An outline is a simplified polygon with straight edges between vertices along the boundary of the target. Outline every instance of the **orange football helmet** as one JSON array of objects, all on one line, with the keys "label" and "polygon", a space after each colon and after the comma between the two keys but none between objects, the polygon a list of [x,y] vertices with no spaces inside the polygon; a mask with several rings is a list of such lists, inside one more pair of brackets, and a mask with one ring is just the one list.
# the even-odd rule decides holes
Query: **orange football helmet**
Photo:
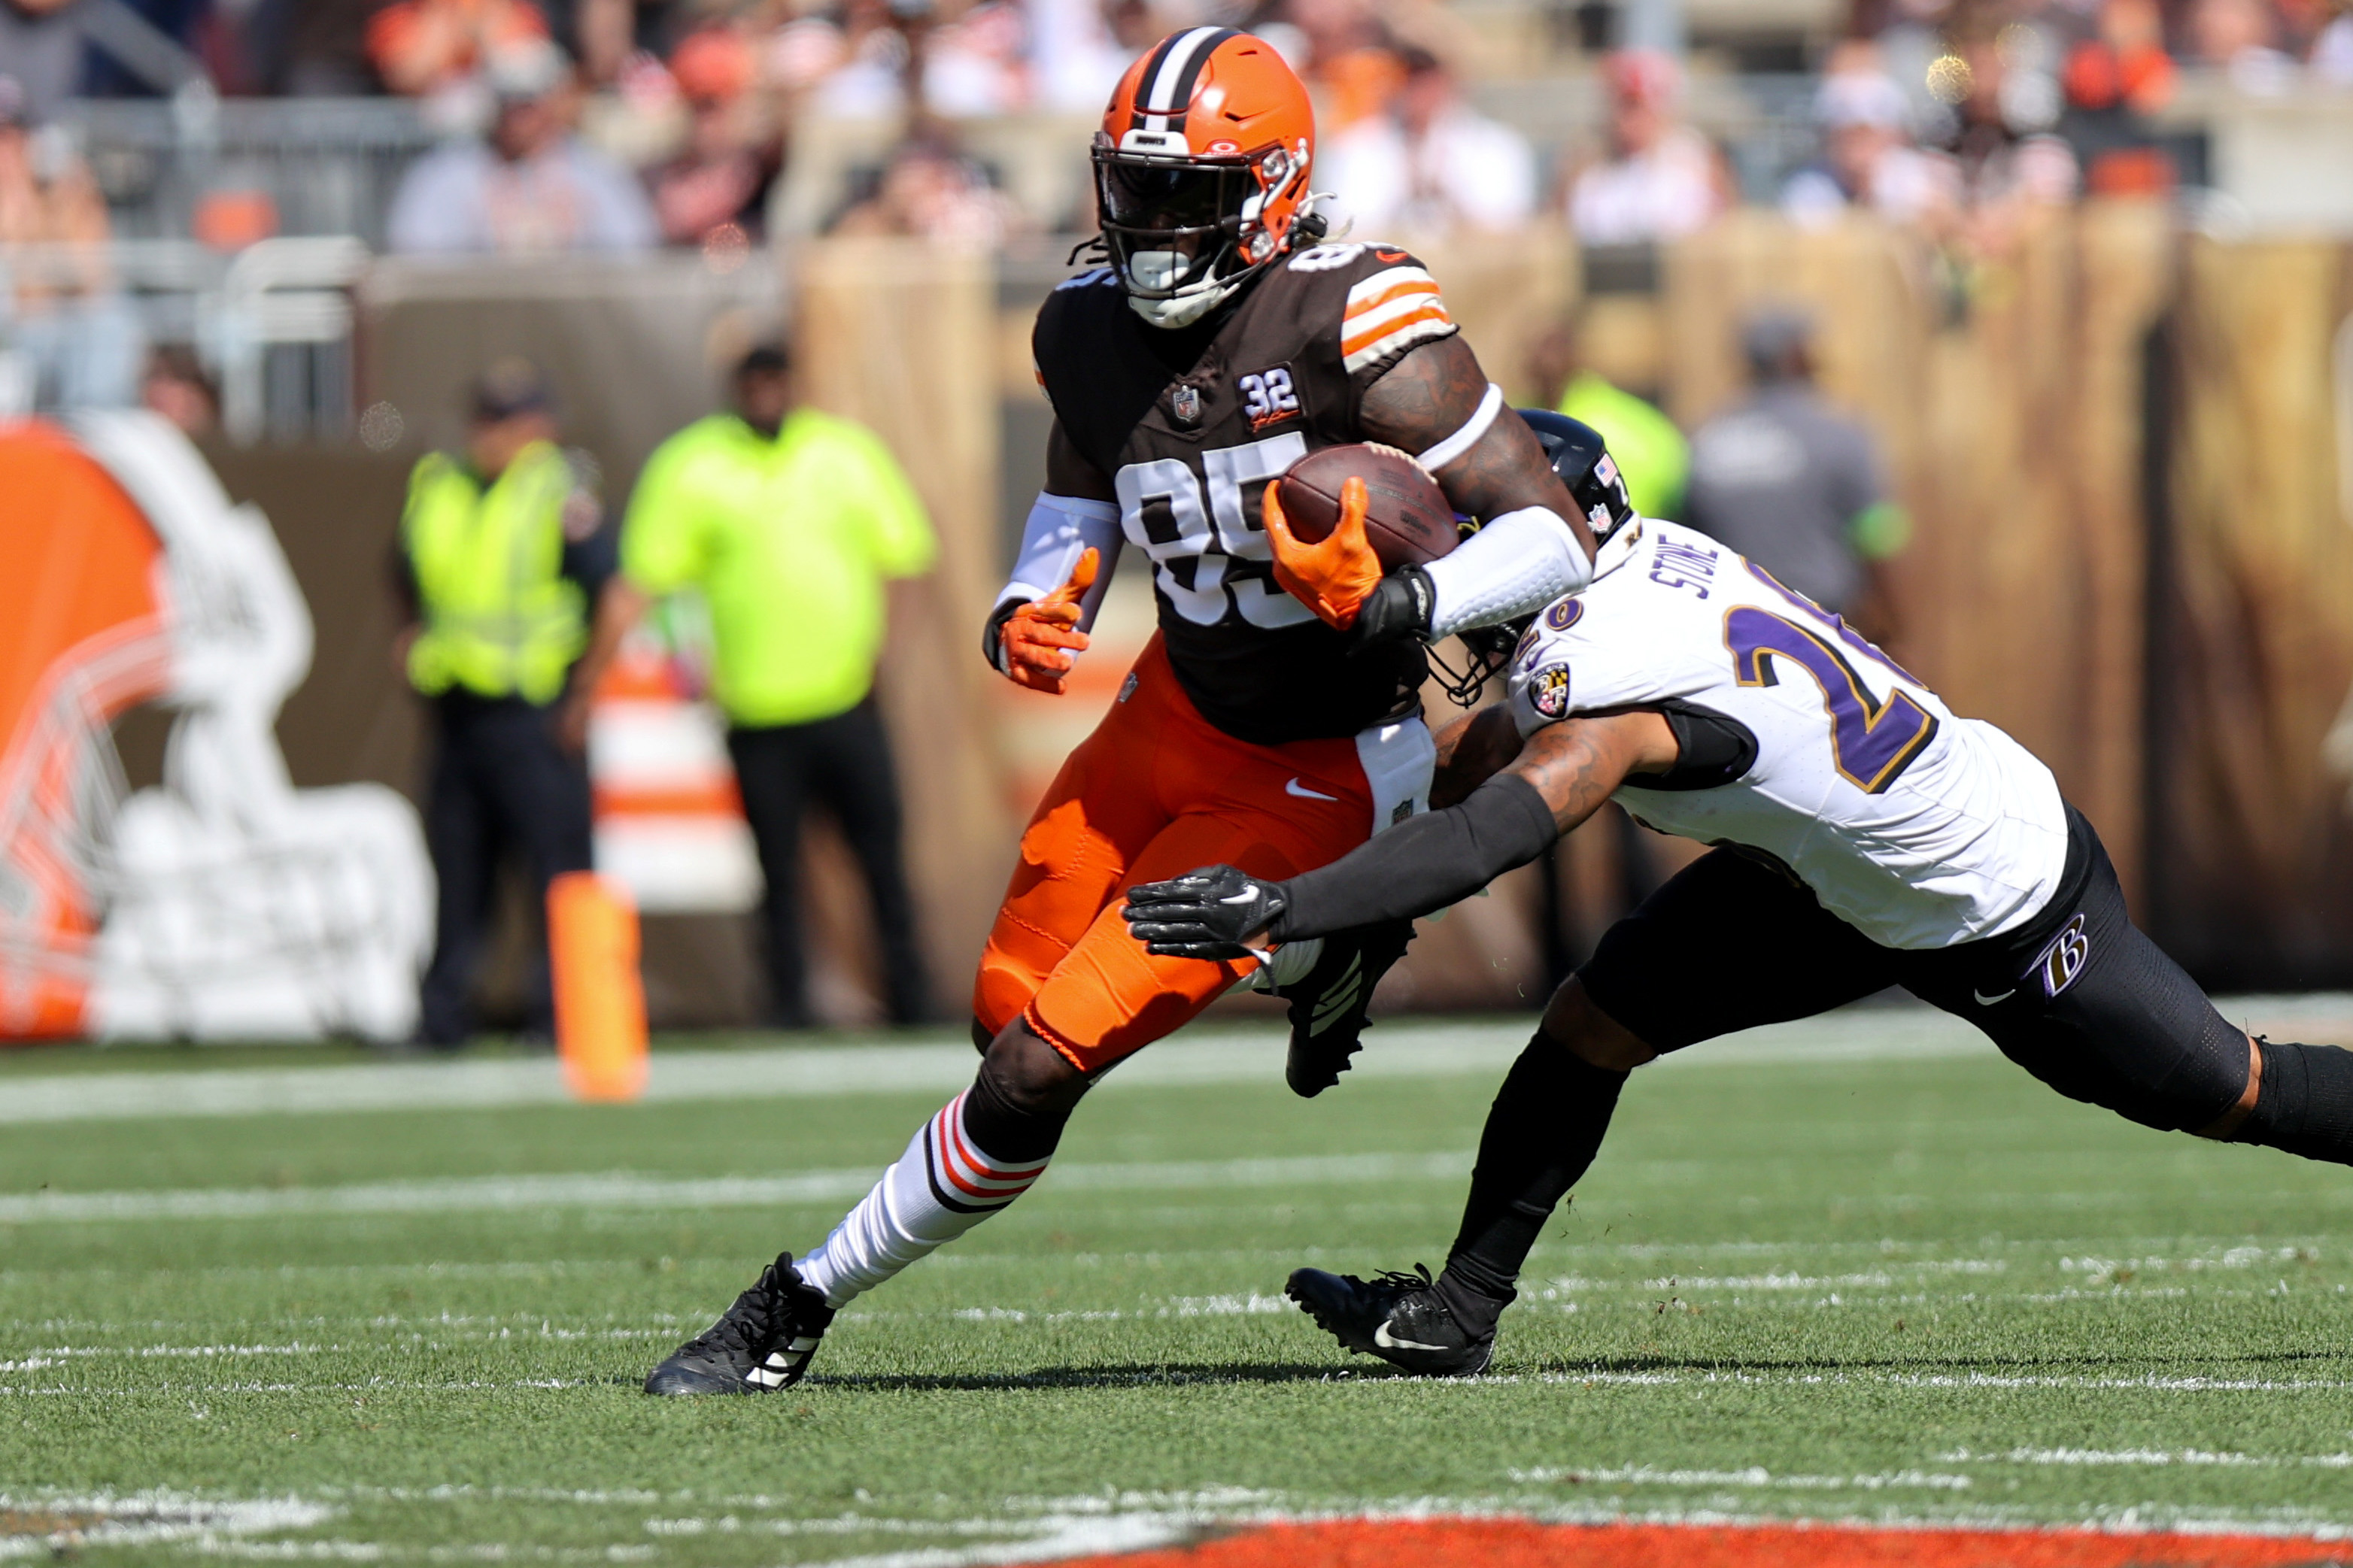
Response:
[{"label": "orange football helmet", "polygon": [[1174,328],[1198,320],[1287,248],[1295,236],[1318,236],[1306,184],[1315,142],[1313,110],[1304,85],[1269,43],[1245,32],[1203,26],[1171,34],[1130,67],[1111,97],[1092,153],[1103,240],[1134,308],[1151,324]]}]

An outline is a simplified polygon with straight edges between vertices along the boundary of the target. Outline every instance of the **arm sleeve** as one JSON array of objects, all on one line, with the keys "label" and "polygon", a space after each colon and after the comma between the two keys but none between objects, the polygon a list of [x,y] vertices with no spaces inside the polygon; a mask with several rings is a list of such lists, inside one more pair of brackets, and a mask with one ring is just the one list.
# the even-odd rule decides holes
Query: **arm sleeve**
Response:
[{"label": "arm sleeve", "polygon": [[924,508],[904,472],[880,437],[862,427],[855,427],[853,438],[859,452],[858,465],[870,549],[876,568],[888,578],[919,576],[932,568],[937,557],[937,542]]},{"label": "arm sleeve", "polygon": [[1039,492],[1026,523],[1023,541],[1010,576],[983,628],[984,658],[1001,673],[1008,673],[1000,631],[1007,618],[1021,605],[1036,600],[1063,584],[1087,547],[1097,548],[1100,557],[1095,582],[1081,601],[1080,630],[1090,630],[1108,587],[1124,542],[1117,506],[1110,502]]},{"label": "arm sleeve", "polygon": [[997,598],[998,607],[1039,599],[1064,584],[1087,547],[1098,549],[1100,559],[1095,583],[1083,598],[1081,630],[1091,628],[1124,544],[1118,506],[1111,502],[1040,492],[1026,522],[1023,540],[1008,581]]},{"label": "arm sleeve", "polygon": [[589,605],[594,606],[619,566],[617,531],[605,525],[578,541],[567,540],[562,548],[559,574],[577,584]]},{"label": "arm sleeve", "polygon": [[1485,782],[1458,806],[1420,815],[1383,832],[1339,860],[1282,884],[1286,907],[1270,933],[1278,941],[1293,941],[1388,920],[1419,916],[1451,906],[1507,871],[1534,859],[1559,836],[1551,811],[1535,787],[1515,774],[1502,773]]},{"label": "arm sleeve", "polygon": [[621,573],[638,589],[656,596],[672,593],[700,579],[705,567],[705,542],[692,499],[684,456],[671,444],[655,451],[635,485],[618,542]]},{"label": "arm sleeve", "polygon": [[402,610],[405,621],[413,623],[422,619],[422,596],[414,564],[403,541],[396,541],[387,559],[388,577],[396,602]]},{"label": "arm sleeve", "polygon": [[1423,566],[1433,590],[1430,633],[1434,640],[1468,628],[1499,623],[1534,611],[1589,584],[1593,567],[1567,521],[1549,508],[1531,507],[1499,515],[1447,555]]}]

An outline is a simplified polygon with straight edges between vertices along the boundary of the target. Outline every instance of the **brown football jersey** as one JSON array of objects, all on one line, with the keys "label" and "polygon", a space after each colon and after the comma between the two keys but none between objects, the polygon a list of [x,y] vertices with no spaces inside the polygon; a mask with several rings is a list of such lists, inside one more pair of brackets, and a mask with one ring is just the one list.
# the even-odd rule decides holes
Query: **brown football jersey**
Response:
[{"label": "brown football jersey", "polygon": [[1358,421],[1363,391],[1414,346],[1457,331],[1428,272],[1402,249],[1366,244],[1321,244],[1266,268],[1233,302],[1194,329],[1155,329],[1135,316],[1113,271],[1099,268],[1062,283],[1041,308],[1032,337],[1037,367],[1060,425],[1080,453],[1113,480],[1127,543],[1152,560],[1159,623],[1177,679],[1204,716],[1222,731],[1255,744],[1344,736],[1412,710],[1428,667],[1421,647],[1410,642],[1349,658],[1346,636],[1326,626],[1275,581],[1260,510],[1265,486],[1312,450],[1366,439]]}]

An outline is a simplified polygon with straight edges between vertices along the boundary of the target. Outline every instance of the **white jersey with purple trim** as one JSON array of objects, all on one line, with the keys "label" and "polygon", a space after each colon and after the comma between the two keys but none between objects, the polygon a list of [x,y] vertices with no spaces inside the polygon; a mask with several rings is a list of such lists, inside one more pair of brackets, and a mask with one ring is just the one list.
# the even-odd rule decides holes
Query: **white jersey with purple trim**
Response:
[{"label": "white jersey with purple trim", "polygon": [[1514,653],[1507,698],[1522,734],[1579,713],[1674,704],[1733,720],[1755,741],[1755,762],[1734,782],[1692,789],[1620,787],[1615,798],[1649,826],[1704,842],[1735,844],[1774,857],[1810,888],[1827,909],[1883,946],[1919,951],[2001,934],[2028,921],[2061,885],[2069,834],[2062,795],[2049,769],[1994,725],[1955,716],[1933,692],[1834,617],[1702,534],[1646,519],[1606,545],[1592,585],[1543,611]]}]

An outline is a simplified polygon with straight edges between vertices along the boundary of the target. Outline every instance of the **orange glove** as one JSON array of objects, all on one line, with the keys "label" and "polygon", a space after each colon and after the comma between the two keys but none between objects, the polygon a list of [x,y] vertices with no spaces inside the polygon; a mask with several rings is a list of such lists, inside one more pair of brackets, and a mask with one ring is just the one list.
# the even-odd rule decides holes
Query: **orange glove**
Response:
[{"label": "orange glove", "polygon": [[1018,686],[1056,695],[1062,693],[1065,679],[1075,664],[1075,655],[1089,647],[1089,636],[1076,628],[1082,613],[1079,600],[1092,585],[1099,569],[1100,552],[1090,546],[1082,553],[1065,584],[1040,599],[1022,605],[1003,623],[999,633],[1008,677]]},{"label": "orange glove", "polygon": [[1366,538],[1366,522],[1369,504],[1367,489],[1362,478],[1350,477],[1343,484],[1339,516],[1330,534],[1314,545],[1301,542],[1290,530],[1278,498],[1279,483],[1269,482],[1262,499],[1262,519],[1272,546],[1274,576],[1282,586],[1334,628],[1345,630],[1353,625],[1362,605],[1383,579],[1383,567]]}]

